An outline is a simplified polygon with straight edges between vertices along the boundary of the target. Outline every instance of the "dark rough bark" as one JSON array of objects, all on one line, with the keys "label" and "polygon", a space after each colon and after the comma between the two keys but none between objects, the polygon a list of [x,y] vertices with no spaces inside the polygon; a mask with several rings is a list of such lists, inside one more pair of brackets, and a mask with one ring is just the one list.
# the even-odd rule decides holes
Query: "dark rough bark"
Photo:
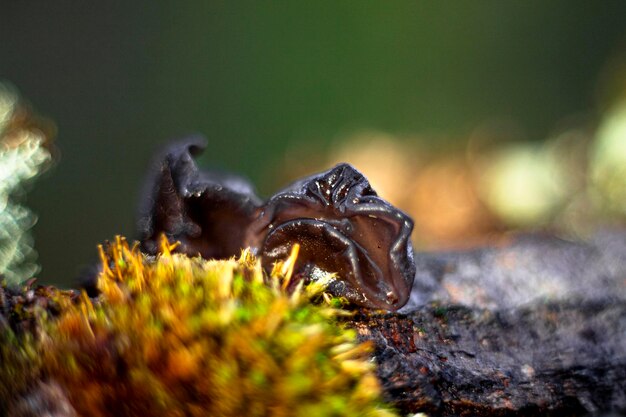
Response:
[{"label": "dark rough bark", "polygon": [[456,306],[429,305],[406,315],[360,316],[355,323],[362,337],[377,342],[376,359],[379,365],[378,371],[387,398],[405,412],[424,411],[434,415],[531,415],[568,412],[574,415],[583,415],[589,412],[626,409],[626,302],[607,304],[599,302],[579,303],[552,303],[502,312]]},{"label": "dark rough bark", "polygon": [[497,416],[574,415],[626,410],[626,240],[624,236],[604,235],[589,243],[574,243],[551,238],[524,238],[506,246],[453,254],[417,255],[418,270],[412,303],[403,309],[403,314],[358,315],[354,324],[363,339],[375,341],[379,375],[387,398],[403,412],[426,412],[430,415],[493,415]]}]

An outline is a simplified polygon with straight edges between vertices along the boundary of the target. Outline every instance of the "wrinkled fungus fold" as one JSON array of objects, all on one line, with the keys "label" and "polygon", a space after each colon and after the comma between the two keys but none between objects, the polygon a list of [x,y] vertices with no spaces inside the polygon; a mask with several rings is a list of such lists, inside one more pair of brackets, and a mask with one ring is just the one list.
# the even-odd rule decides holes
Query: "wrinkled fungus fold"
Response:
[{"label": "wrinkled fungus fold", "polygon": [[287,259],[295,243],[301,247],[293,275],[301,280],[313,280],[318,272],[335,273],[336,279],[328,285],[330,292],[360,306],[396,311],[407,302],[415,273],[415,265],[410,237],[414,224],[410,217],[377,195],[364,175],[348,164],[340,164],[327,171],[304,178],[281,190],[264,203],[256,194],[253,186],[245,179],[234,174],[199,170],[193,158],[207,145],[205,139],[193,137],[171,145],[158,158],[150,178],[146,198],[140,210],[139,229],[142,251],[156,254],[160,235],[165,234],[169,239],[180,241],[178,251],[193,256],[222,259],[238,255],[242,249],[248,248],[261,257],[264,268],[269,272],[276,261]]}]

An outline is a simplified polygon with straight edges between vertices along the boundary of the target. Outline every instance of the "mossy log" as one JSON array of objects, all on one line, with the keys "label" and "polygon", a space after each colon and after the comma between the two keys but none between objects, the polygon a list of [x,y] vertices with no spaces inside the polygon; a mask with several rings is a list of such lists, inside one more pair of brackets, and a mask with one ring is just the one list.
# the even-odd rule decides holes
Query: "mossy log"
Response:
[{"label": "mossy log", "polygon": [[[423,411],[431,416],[485,415],[494,416],[579,415],[626,411],[626,235],[605,234],[585,244],[538,236],[512,240],[496,247],[453,253],[416,254],[418,271],[410,303],[398,313],[379,313],[364,309],[345,319],[356,328],[361,339],[374,341],[377,371],[386,399],[396,407],[401,415]],[[48,288],[31,291],[29,286],[23,294],[3,293],[0,302],[1,310],[6,312],[14,302],[40,305],[54,315],[55,307],[45,301],[54,290]],[[5,317],[1,321],[15,330],[28,329],[29,314],[20,319],[14,316]],[[39,397],[39,389],[30,393]],[[62,296],[75,297],[71,292]]]}]

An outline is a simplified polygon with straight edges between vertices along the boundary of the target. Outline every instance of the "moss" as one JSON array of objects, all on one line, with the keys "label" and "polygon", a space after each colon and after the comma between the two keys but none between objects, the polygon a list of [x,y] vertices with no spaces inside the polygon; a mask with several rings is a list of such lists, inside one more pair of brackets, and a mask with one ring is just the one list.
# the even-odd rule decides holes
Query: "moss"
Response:
[{"label": "moss", "polygon": [[[286,293],[296,254],[275,268],[271,277],[265,277],[257,260],[245,251],[238,260],[208,261],[171,253],[173,246],[163,240],[161,254],[155,258],[147,258],[121,238],[101,250],[103,265],[98,284],[102,294],[96,302],[83,295],[77,303],[67,303],[58,319],[48,322],[41,346],[43,372],[52,377],[63,387],[79,415],[102,416],[144,415],[157,416],[336,416],[393,415],[379,401],[380,390],[369,357],[372,345],[357,343],[354,331],[342,328],[333,318],[344,312],[330,305],[338,302],[324,295],[322,286],[298,287],[294,292]],[[331,303],[311,304],[310,298],[327,298]]]},{"label": "moss", "polygon": [[42,324],[45,327],[51,318],[56,316],[65,308],[73,304],[76,294],[71,291],[62,291],[49,286],[33,286],[35,280],[31,279],[21,286],[9,285],[4,280],[0,284],[0,416],[6,415],[8,400],[13,399],[23,394],[43,376],[42,370],[43,366],[41,341],[43,336]]},{"label": "moss", "polygon": [[33,336],[29,334],[21,336],[16,335],[8,326],[3,326],[0,330],[0,369],[0,415],[6,415],[9,400],[17,397],[25,392],[28,387],[34,384],[40,376],[41,370],[41,358],[37,343],[33,340]]}]

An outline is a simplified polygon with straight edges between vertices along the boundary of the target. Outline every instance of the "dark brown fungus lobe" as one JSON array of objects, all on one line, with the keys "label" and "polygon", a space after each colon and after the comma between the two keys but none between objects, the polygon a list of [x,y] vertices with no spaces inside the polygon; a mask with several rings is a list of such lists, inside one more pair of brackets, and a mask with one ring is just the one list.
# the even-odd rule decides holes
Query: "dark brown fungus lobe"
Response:
[{"label": "dark brown fungus lobe", "polygon": [[157,251],[160,235],[165,234],[169,239],[180,241],[179,251],[191,255],[200,255],[205,258],[226,258],[240,254],[245,231],[262,201],[256,196],[253,186],[243,178],[231,174],[198,170],[193,158],[206,147],[206,140],[201,137],[192,137],[172,145],[158,158],[148,184],[147,196],[140,208],[138,227],[143,251],[153,254]]},{"label": "dark brown fungus lobe", "polygon": [[301,246],[295,270],[308,272],[303,276],[314,276],[315,269],[337,273],[338,280],[332,284],[331,291],[361,306],[395,311],[404,305],[409,297],[415,273],[415,266],[410,238],[413,226],[411,218],[379,197],[362,174],[348,164],[341,164],[328,171],[300,180],[273,196],[262,208],[259,215],[250,226],[246,238],[246,245],[259,248],[263,264],[267,269],[274,262],[287,256],[296,241]]},{"label": "dark brown fungus lobe", "polygon": [[260,257],[266,270],[271,269],[275,261],[287,259],[295,242],[301,246],[295,270],[296,276],[314,280],[318,271],[337,273],[337,279],[330,285],[330,291],[358,305],[395,311],[404,305],[408,299],[415,273],[415,267],[410,239],[413,223],[409,217],[378,196],[364,176],[348,164],[341,164],[326,172],[303,179],[276,194],[263,205],[247,181],[237,176],[198,170],[193,158],[206,146],[202,138],[191,138],[169,147],[158,160],[150,181],[146,199],[140,213],[139,227],[142,249],[148,253],[156,253],[161,233],[182,243],[178,251],[207,258],[226,258],[237,255],[242,248],[249,247]]}]

